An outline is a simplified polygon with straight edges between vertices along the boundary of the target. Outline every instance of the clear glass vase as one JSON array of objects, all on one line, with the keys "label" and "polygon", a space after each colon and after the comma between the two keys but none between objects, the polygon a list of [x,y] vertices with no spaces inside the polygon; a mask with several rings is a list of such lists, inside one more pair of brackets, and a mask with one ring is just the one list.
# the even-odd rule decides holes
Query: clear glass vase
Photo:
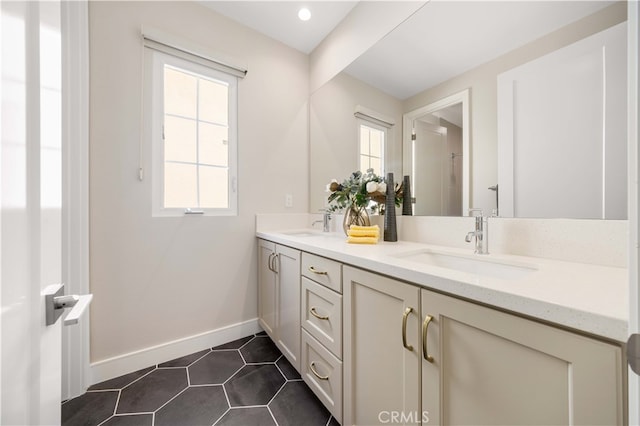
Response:
[{"label": "clear glass vase", "polygon": [[348,231],[351,225],[366,226],[370,226],[370,221],[369,216],[367,212],[366,207],[360,207],[353,204],[345,210],[343,225],[343,228],[346,235],[348,235]]}]

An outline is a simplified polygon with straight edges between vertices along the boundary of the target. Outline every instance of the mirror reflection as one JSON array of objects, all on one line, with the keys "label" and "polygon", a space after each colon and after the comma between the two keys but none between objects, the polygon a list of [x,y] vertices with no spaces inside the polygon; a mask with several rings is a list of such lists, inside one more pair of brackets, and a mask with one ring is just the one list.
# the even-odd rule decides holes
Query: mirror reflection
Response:
[{"label": "mirror reflection", "polygon": [[442,116],[450,109],[461,109],[461,104],[452,107],[427,114],[414,120],[412,139],[412,156],[414,160],[412,164],[411,175],[413,179],[414,211],[416,215],[443,215],[458,216],[462,214],[462,125],[448,120]]},{"label": "mirror reflection", "polygon": [[[557,152],[573,151],[560,166],[558,176],[552,176],[544,155],[542,162],[532,164],[522,157],[505,161],[503,145],[515,143],[504,139],[505,118],[499,113],[501,102],[498,93],[499,76],[616,26],[626,26],[626,8],[624,2],[561,1],[545,2],[442,2],[432,1],[311,96],[311,175],[310,210],[315,211],[324,206],[326,183],[333,178],[342,179],[359,166],[359,153],[355,112],[358,105],[391,120],[384,151],[382,168],[397,175],[411,174],[415,214],[434,215],[468,215],[468,208],[482,208],[487,215],[511,199],[529,200],[548,205],[554,204],[536,184],[515,192],[504,181],[504,171],[511,166],[517,181],[524,164],[530,164],[526,174],[559,183],[571,165],[603,145],[626,149],[626,123],[613,119],[613,110],[598,117],[574,117],[563,122],[563,112],[548,113],[550,105],[558,105],[559,93],[542,100],[536,108],[530,108],[526,97],[516,98],[517,110],[526,112],[532,123],[548,122],[550,115],[559,118],[549,127],[542,123],[532,140],[552,139],[543,129],[553,128],[556,141],[572,140],[570,147]],[[437,135],[455,133],[455,122],[443,115],[428,114],[421,117],[410,115],[467,89],[469,96],[468,126],[459,130],[468,133],[468,145],[460,150],[446,143],[413,146],[412,134]],[[561,108],[570,111],[586,99],[608,109],[612,101],[624,102],[626,87],[606,90],[606,82],[592,83],[597,74],[591,72],[580,87],[572,88],[574,96],[562,98]],[[625,40],[614,40],[603,50],[602,46],[584,52],[582,63],[601,70],[601,75],[626,75],[626,64],[609,62],[615,51],[626,49]],[[531,217],[558,217],[621,218],[626,214],[606,215],[600,208],[546,209],[521,213],[501,207],[500,216]],[[616,212],[626,211],[626,187],[613,178],[609,184],[600,171],[592,172],[606,190],[596,188],[597,199],[617,199]],[[626,164],[615,164],[611,155],[605,160],[601,159],[602,167],[626,176]],[[584,135],[602,134],[605,128],[612,132],[596,141]],[[567,184],[564,198],[570,200],[575,191]],[[600,128],[583,129],[585,122],[599,123]],[[539,70],[540,74],[558,74],[561,65],[552,71]],[[530,93],[549,94],[530,85]],[[569,75],[578,72],[575,59]],[[594,59],[594,51],[600,52],[600,62]],[[572,183],[586,191],[579,181]],[[418,197],[421,185],[426,192]]]},{"label": "mirror reflection", "polygon": [[469,209],[469,159],[464,157],[469,155],[469,91],[466,90],[404,114],[403,121],[403,134],[411,136],[404,138],[404,173],[411,175],[413,191],[413,210],[415,215],[444,216],[460,216]]},{"label": "mirror reflection", "polygon": [[[347,74],[342,72],[313,94],[310,101],[310,211],[317,211],[325,207],[328,194],[324,192],[326,186],[333,178],[341,182],[353,172],[368,165],[381,168],[375,170],[376,174],[383,175],[388,171],[400,174],[402,169],[402,106],[401,101]],[[382,131],[382,146],[368,145],[361,141],[361,136],[367,136],[367,128]],[[361,133],[361,126],[365,126],[365,131]],[[382,159],[376,158],[380,154]]]}]

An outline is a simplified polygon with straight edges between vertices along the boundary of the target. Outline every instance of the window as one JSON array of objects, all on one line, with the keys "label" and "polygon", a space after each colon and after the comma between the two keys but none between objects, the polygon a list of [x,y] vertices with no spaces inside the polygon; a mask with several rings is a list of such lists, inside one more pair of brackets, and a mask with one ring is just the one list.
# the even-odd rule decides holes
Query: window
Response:
[{"label": "window", "polygon": [[359,159],[360,165],[360,170],[364,173],[368,169],[373,169],[374,173],[380,176],[384,175],[384,156],[385,142],[387,134],[387,128],[361,119],[360,118],[358,126],[360,153]]},{"label": "window", "polygon": [[201,64],[153,50],[148,50],[152,57],[152,109],[153,113],[152,132],[154,204],[153,216],[174,216],[189,213],[200,213],[208,215],[237,215],[236,173],[237,143],[236,137],[237,109],[237,77]]}]

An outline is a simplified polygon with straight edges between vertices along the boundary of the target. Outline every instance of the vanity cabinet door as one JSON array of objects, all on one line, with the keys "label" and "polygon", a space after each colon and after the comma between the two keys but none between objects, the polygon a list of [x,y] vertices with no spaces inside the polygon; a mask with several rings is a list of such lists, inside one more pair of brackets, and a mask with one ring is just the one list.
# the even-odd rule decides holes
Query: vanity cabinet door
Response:
[{"label": "vanity cabinet door", "polygon": [[424,345],[422,360],[422,411],[428,413],[428,425],[463,424],[487,425],[492,424],[554,424],[623,424],[623,391],[622,356],[620,347],[475,304],[421,289]]},{"label": "vanity cabinet door", "polygon": [[258,240],[258,245],[259,251],[258,256],[259,260],[258,279],[258,308],[259,324],[272,340],[276,340],[275,334],[277,318],[277,277],[274,265],[275,251],[275,243],[263,240]]},{"label": "vanity cabinet door", "polygon": [[343,409],[343,425],[354,425],[399,424],[420,424],[420,347],[419,288],[352,267],[344,266],[343,271],[343,372],[344,376]]},{"label": "vanity cabinet door", "polygon": [[278,284],[277,299],[278,309],[277,330],[275,342],[283,354],[296,369],[300,371],[301,326],[300,321],[300,289],[301,285],[300,280],[300,251],[292,249],[288,247],[278,245],[276,248],[277,260],[277,270]]},{"label": "vanity cabinet door", "polygon": [[283,354],[296,369],[300,369],[300,251],[263,240],[258,240],[259,251],[258,292],[258,306],[259,324],[276,344]]}]

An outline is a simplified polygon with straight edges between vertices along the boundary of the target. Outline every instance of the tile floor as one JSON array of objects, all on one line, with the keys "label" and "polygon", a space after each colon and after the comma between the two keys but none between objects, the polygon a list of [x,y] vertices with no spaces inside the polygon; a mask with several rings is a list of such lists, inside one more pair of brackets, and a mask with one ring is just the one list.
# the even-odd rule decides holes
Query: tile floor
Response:
[{"label": "tile floor", "polygon": [[84,425],[89,426],[135,426],[250,425],[306,425],[333,426],[338,424],[301,379],[297,372],[284,357],[266,334],[259,333],[219,346],[138,371],[91,386],[85,394],[62,403],[62,426]]}]

